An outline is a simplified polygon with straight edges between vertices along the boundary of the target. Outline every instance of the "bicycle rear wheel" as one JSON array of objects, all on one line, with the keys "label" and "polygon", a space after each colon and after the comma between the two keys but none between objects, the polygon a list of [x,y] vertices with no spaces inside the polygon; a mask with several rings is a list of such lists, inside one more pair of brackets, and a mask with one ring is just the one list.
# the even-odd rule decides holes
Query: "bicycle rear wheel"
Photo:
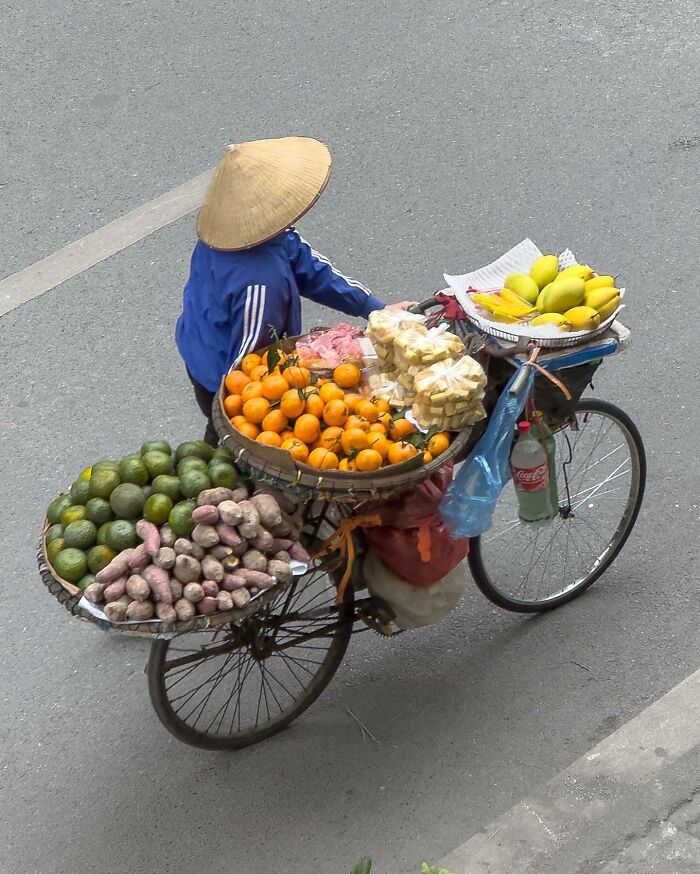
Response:
[{"label": "bicycle rear wheel", "polygon": [[469,566],[476,583],[487,598],[500,607],[517,612],[541,612],[560,606],[578,596],[600,577],[616,558],[634,526],[643,498],[646,474],[646,460],[641,436],[630,417],[612,403],[583,397],[576,406],[575,421],[556,432],[559,515],[542,528],[519,522],[517,496],[511,483],[506,486],[495,509],[492,529],[470,543]]}]

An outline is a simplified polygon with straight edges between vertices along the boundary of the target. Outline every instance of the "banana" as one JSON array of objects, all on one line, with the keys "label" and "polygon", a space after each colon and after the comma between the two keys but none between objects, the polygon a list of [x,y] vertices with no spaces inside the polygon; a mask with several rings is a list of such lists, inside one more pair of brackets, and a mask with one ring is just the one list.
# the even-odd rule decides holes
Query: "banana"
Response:
[{"label": "banana", "polygon": [[573,276],[581,279],[585,281],[589,280],[593,274],[593,269],[589,266],[576,264],[570,266],[559,272],[556,278],[556,281]]},{"label": "banana", "polygon": [[601,276],[595,276],[585,282],[585,290],[587,293],[596,289],[601,288],[615,287],[615,277],[608,275]]},{"label": "banana", "polygon": [[570,309],[564,313],[564,317],[570,322],[574,331],[594,330],[600,324],[601,318],[599,313],[591,307],[583,306],[577,306]]},{"label": "banana", "polygon": [[565,316],[558,313],[546,313],[533,318],[530,324],[533,326],[537,326],[549,324],[555,325],[561,330],[567,332],[572,329],[571,323],[567,320]]},{"label": "banana", "polygon": [[619,289],[607,287],[596,289],[586,292],[583,303],[588,306],[600,311],[601,307],[606,306],[612,299],[619,298]]}]

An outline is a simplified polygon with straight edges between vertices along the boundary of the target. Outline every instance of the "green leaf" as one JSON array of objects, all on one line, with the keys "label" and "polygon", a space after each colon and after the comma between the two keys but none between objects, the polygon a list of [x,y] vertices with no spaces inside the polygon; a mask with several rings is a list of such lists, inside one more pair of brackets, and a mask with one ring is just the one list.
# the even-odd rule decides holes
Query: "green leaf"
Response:
[{"label": "green leaf", "polygon": [[447,870],[448,869],[431,867],[424,862],[421,867],[421,874],[452,874],[454,873]]},{"label": "green leaf", "polygon": [[369,858],[365,858],[354,868],[351,874],[371,874],[372,862]]},{"label": "green leaf", "polygon": [[272,373],[279,364],[281,358],[279,342],[274,342],[268,349],[267,367],[269,372]]}]

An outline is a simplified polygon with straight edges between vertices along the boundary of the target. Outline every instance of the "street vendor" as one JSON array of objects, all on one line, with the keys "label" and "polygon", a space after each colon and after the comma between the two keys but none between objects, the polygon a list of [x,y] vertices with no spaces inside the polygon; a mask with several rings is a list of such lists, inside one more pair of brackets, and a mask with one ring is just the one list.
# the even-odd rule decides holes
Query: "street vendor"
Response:
[{"label": "street vendor", "polygon": [[[176,341],[194,389],[196,402],[208,420],[204,439],[214,446],[219,442],[211,420],[212,401],[224,374],[247,354],[274,341],[276,337],[299,335],[302,331],[301,296],[351,316],[367,318],[371,312],[386,306],[360,283],[336,271],[328,260],[312,249],[292,225],[312,207],[328,183],[332,158],[326,145],[314,139],[298,136],[228,145],[215,173],[197,221],[198,241],[192,254],[190,273],[183,295],[183,309],[176,326]],[[391,306],[406,309],[412,304],[404,302]]]}]

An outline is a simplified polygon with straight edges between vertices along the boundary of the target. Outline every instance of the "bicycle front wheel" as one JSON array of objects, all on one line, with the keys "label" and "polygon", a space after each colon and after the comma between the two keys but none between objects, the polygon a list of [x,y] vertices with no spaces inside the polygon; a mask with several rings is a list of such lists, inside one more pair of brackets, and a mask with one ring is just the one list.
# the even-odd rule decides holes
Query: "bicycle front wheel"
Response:
[{"label": "bicycle front wheel", "polygon": [[574,420],[555,433],[557,478],[559,490],[559,515],[545,526],[538,527],[519,521],[517,496],[511,482],[506,485],[495,509],[492,528],[481,537],[472,539],[469,557],[470,570],[478,587],[495,605],[516,612],[540,612],[555,608],[578,596],[601,576],[619,554],[635,523],[643,498],[646,474],[646,460],[641,436],[631,419],[615,405],[598,399],[582,398],[577,405]]}]

